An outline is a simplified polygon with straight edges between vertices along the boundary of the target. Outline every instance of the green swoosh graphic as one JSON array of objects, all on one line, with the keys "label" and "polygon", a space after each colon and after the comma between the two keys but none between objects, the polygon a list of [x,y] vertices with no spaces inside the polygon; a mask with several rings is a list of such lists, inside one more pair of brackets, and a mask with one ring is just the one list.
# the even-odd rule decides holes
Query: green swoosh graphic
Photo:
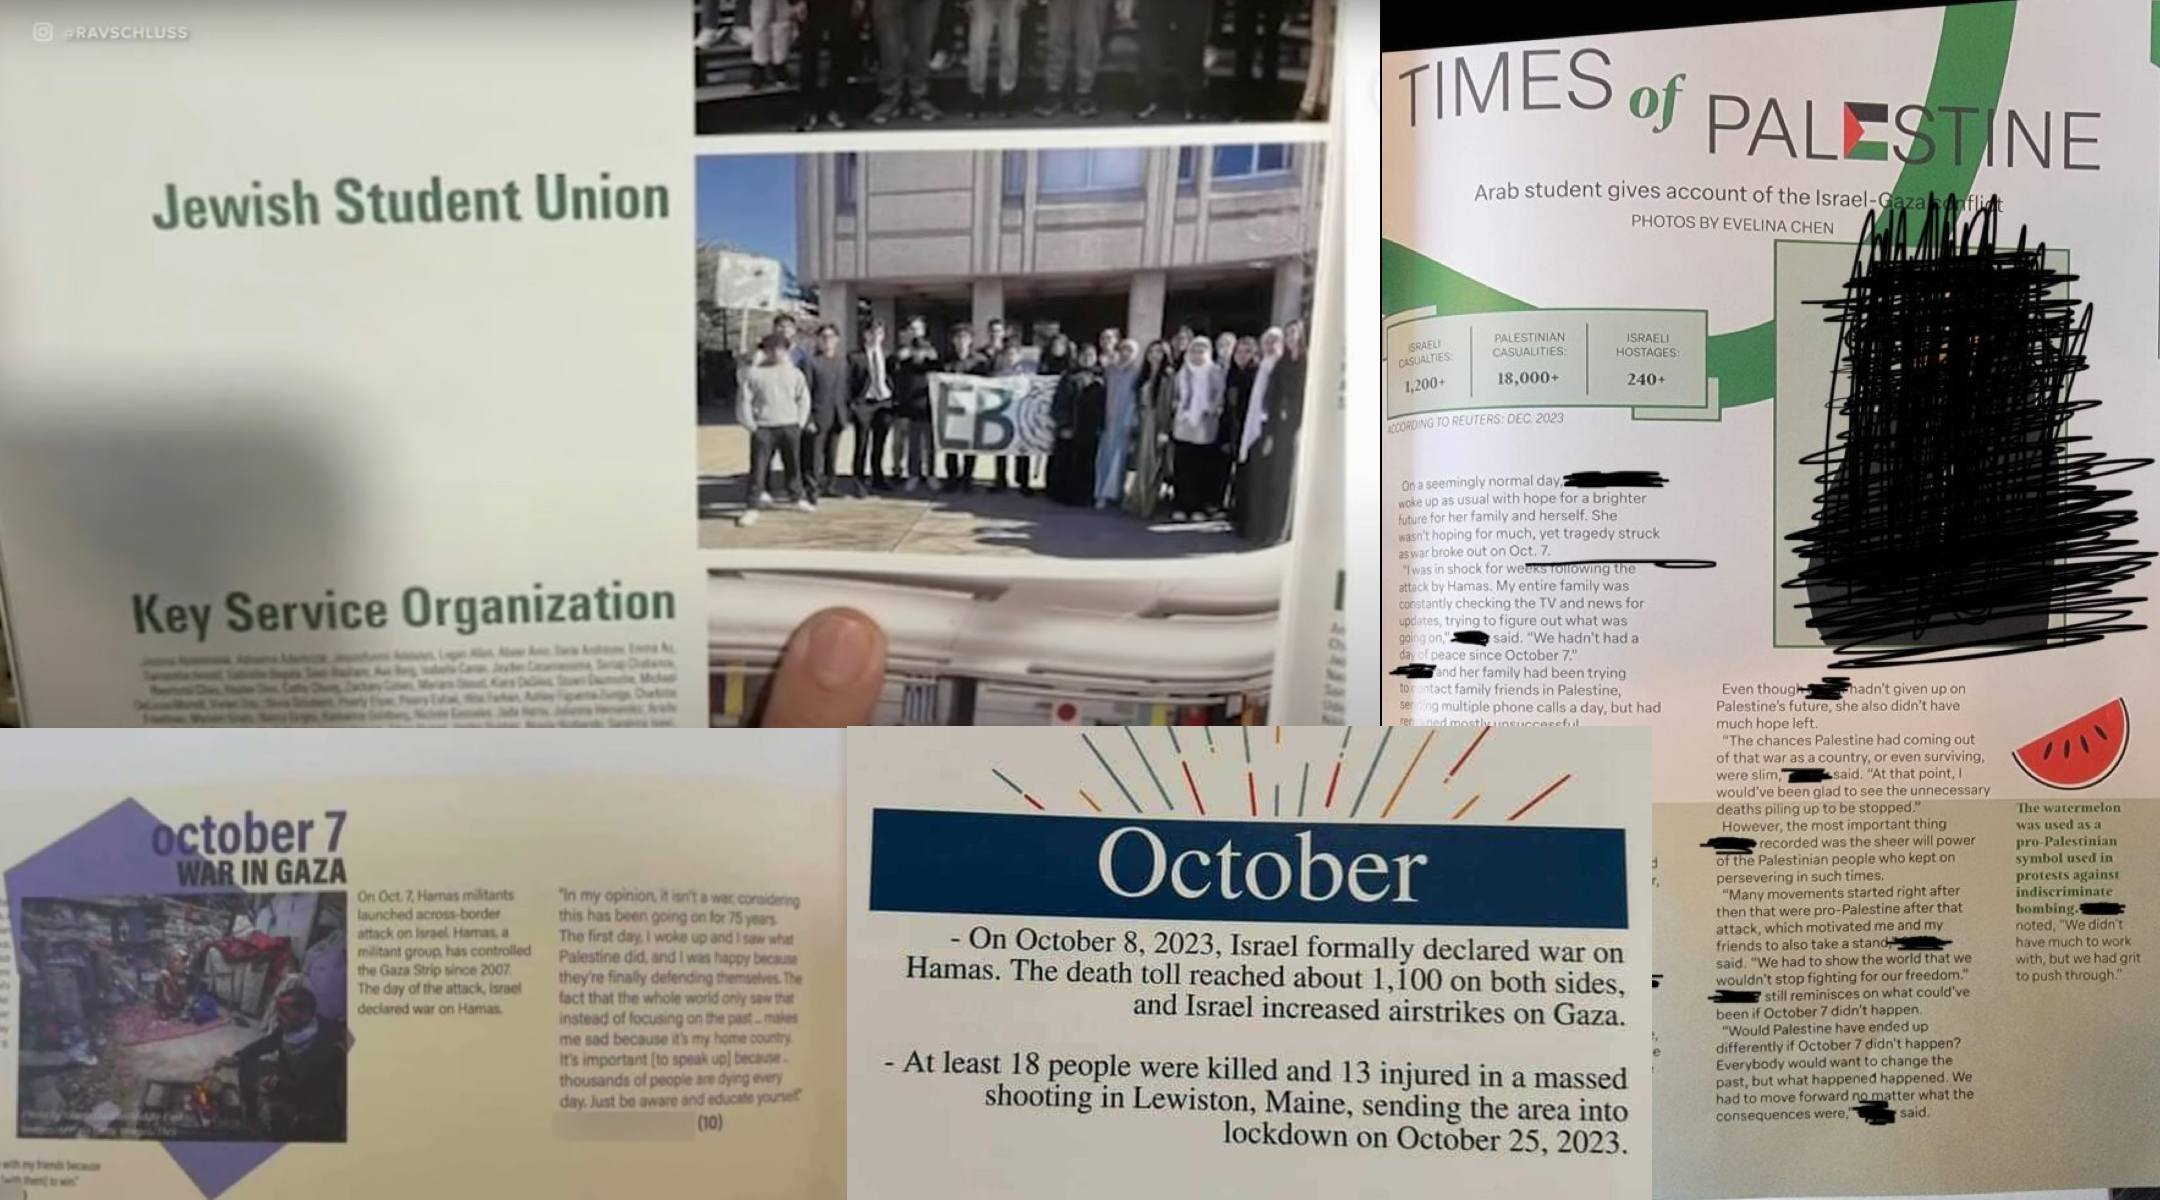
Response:
[{"label": "green swoosh graphic", "polygon": [[[2016,0],[1947,8],[1945,12],[1926,104],[1936,113],[1946,106],[1996,107],[2008,61],[2016,10]],[[1390,240],[1381,240],[1382,315],[1431,306],[1441,315],[1533,310],[1537,306],[1511,296]],[[1773,395],[1775,374],[1775,322],[1711,336],[1706,346],[1708,374],[1719,379],[1720,407],[1731,408],[1767,400]],[[1944,194],[1965,195],[1980,165],[1977,159],[1958,166],[1939,153],[1932,162],[1904,164],[1892,193],[1900,201]],[[1920,222],[1911,222],[1910,235],[1918,237]],[[2156,61],[2160,61],[2160,32],[2156,32]]]}]

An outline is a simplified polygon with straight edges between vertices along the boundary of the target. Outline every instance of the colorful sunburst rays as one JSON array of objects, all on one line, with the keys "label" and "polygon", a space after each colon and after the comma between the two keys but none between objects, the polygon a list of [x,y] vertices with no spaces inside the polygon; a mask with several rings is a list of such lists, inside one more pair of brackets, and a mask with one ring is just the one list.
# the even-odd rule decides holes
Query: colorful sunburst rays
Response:
[{"label": "colorful sunburst rays", "polygon": [[[1245,769],[1247,816],[1306,817],[1316,765],[1327,769],[1327,781],[1317,811],[1333,811],[1358,728],[1345,728],[1332,764],[1313,759],[1297,760],[1269,752],[1283,747],[1282,726],[1273,726],[1272,748],[1264,744],[1256,763],[1251,726],[1238,727]],[[1177,772],[1168,778],[1185,783],[1181,793],[1165,782],[1165,775],[1135,727],[1123,727],[1126,738],[1164,812],[1180,812],[1180,794],[1190,800],[1193,813],[1209,816],[1207,801],[1192,770],[1186,739],[1180,739],[1176,726],[1163,726],[1170,756],[1176,760]],[[1377,809],[1377,820],[1391,818],[1428,751],[1445,730],[1428,728],[1417,742],[1398,780]],[[1359,820],[1396,728],[1381,727],[1346,813],[1347,820]],[[1082,733],[1081,740],[1132,811],[1146,814],[1154,802],[1142,803],[1150,787],[1135,791],[1092,734]],[[1441,787],[1451,787],[1495,729],[1484,725],[1471,735],[1441,780]],[[1514,822],[1531,812],[1570,781],[1573,773],[1564,773],[1510,812],[1504,820]],[[992,775],[1037,812],[1050,809],[1003,770],[991,768]],[[1450,821],[1463,820],[1484,797],[1478,789],[1446,818]],[[1203,741],[1191,749],[1211,754],[1219,751],[1212,727],[1202,727]],[[1079,799],[1094,813],[1104,813],[1104,806],[1084,788],[1076,788]],[[1294,772],[1296,780],[1295,807],[1284,813],[1285,783]],[[1273,778],[1264,806],[1258,777],[1264,767]],[[1234,812],[1234,807],[1218,801],[1218,816]]]}]

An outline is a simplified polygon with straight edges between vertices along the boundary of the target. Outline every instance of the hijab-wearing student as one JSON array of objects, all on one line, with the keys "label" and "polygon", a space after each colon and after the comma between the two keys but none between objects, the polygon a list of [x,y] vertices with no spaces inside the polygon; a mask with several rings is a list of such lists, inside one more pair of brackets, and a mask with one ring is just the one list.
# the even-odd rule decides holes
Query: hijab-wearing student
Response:
[{"label": "hijab-wearing student", "polygon": [[1225,373],[1225,401],[1224,416],[1219,428],[1218,444],[1223,451],[1226,470],[1226,495],[1217,505],[1229,511],[1233,526],[1237,523],[1244,499],[1236,494],[1236,468],[1239,461],[1240,440],[1247,421],[1248,410],[1254,399],[1254,387],[1260,369],[1258,344],[1253,338],[1245,337],[1235,341],[1231,362]]},{"label": "hijab-wearing student", "polygon": [[1172,467],[1173,521],[1201,519],[1221,501],[1226,481],[1226,458],[1219,443],[1225,396],[1225,373],[1213,362],[1212,343],[1197,336],[1189,346],[1186,359],[1176,376],[1177,399],[1172,434],[1174,442]]},{"label": "hijab-wearing student", "polygon": [[1158,340],[1150,345],[1142,358],[1138,386],[1138,409],[1134,432],[1133,479],[1125,501],[1126,510],[1143,519],[1152,519],[1160,505],[1170,475],[1171,433],[1176,403],[1179,362],[1169,343]]},{"label": "hijab-wearing student", "polygon": [[1102,509],[1119,504],[1124,498],[1126,465],[1133,450],[1134,433],[1138,423],[1142,364],[1139,346],[1135,340],[1125,339],[1117,343],[1115,355],[1104,370],[1107,410],[1103,435],[1097,453],[1095,473],[1095,508]]}]

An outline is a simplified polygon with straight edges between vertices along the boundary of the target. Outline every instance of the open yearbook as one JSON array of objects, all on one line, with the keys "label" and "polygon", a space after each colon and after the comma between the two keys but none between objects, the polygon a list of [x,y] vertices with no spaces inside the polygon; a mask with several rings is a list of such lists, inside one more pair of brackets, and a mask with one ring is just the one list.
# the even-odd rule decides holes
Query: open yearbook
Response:
[{"label": "open yearbook", "polygon": [[21,734],[0,747],[0,958],[0,1195],[100,1200],[495,1195],[547,1198],[641,1195],[783,1200],[1232,1195],[1264,1200],[1417,1194],[1439,1174],[1463,1197],[1651,1196],[1650,744],[1643,730],[1169,726],[996,732],[464,733]]},{"label": "open yearbook", "polygon": [[706,726],[744,723],[792,629],[815,611],[844,604],[876,618],[893,648],[880,722],[912,725],[1341,722],[1340,311],[1335,0],[1228,6],[1211,0],[628,0],[600,5],[66,3],[24,8],[0,58],[0,591],[26,726]]},{"label": "open yearbook", "polygon": [[2152,918],[2160,906],[2160,763],[2140,726],[2155,710],[2150,516],[2160,444],[2160,9],[2137,0],[2026,1],[1388,53],[1382,67],[1386,717],[1395,723],[1648,726],[1656,745],[1658,1194],[1686,1198],[2102,1187],[2160,1180],[2160,1049]]}]

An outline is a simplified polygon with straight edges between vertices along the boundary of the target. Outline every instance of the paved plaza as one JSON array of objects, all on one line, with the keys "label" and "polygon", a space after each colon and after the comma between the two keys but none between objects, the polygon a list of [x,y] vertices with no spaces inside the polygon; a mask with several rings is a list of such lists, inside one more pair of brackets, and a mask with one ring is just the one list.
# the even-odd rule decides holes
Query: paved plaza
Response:
[{"label": "paved plaza", "polygon": [[[986,491],[995,469],[991,457],[978,459],[976,492],[958,495],[902,491],[821,499],[816,513],[800,513],[781,505],[768,510],[750,527],[739,526],[748,461],[748,432],[729,422],[699,427],[699,545],[706,549],[804,549],[1005,556],[1043,556],[1074,559],[1164,559],[1240,552],[1253,548],[1221,522],[1191,523],[1145,522],[1119,509],[1099,510],[1054,504],[1039,489],[1044,461],[1035,461],[1037,492],[1034,496]],[[852,433],[842,433],[842,489],[846,492]]]}]

